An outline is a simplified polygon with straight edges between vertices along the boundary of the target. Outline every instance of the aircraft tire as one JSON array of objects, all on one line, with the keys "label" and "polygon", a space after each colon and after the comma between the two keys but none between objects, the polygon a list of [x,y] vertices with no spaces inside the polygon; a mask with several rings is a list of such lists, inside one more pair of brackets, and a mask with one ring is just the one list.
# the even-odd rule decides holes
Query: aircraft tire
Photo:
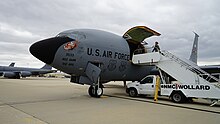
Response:
[{"label": "aircraft tire", "polygon": [[91,97],[95,97],[95,94],[93,93],[94,91],[92,90],[94,90],[93,86],[90,86],[88,90],[88,92]]},{"label": "aircraft tire", "polygon": [[103,88],[101,87],[98,88],[98,86],[95,86],[95,89],[94,86],[90,86],[88,90],[89,95],[92,97],[100,98],[103,94]]}]

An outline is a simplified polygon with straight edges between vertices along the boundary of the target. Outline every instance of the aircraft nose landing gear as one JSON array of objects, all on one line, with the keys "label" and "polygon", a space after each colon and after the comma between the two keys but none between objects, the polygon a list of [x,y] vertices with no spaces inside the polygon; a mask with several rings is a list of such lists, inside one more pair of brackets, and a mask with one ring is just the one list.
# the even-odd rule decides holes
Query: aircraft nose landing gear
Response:
[{"label": "aircraft nose landing gear", "polygon": [[103,92],[103,87],[101,83],[100,82],[100,74],[101,72],[100,65],[101,67],[100,63],[88,63],[87,68],[86,66],[86,71],[85,71],[88,78],[88,80],[92,81],[91,82],[90,85],[91,85],[88,90],[89,95],[92,97],[100,98],[102,96]]},{"label": "aircraft nose landing gear", "polygon": [[102,96],[103,92],[103,88],[98,86],[93,86],[91,85],[88,90],[89,95],[92,97],[100,98]]}]

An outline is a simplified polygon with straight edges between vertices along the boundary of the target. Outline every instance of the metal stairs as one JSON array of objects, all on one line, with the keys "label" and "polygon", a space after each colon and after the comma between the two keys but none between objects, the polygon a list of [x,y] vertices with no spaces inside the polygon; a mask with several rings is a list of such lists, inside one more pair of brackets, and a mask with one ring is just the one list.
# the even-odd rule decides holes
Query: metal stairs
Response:
[{"label": "metal stairs", "polygon": [[197,85],[203,84],[210,83],[210,81],[215,82],[214,86],[220,88],[220,85],[219,80],[210,74],[201,69],[196,65],[193,63],[189,61],[185,61],[176,56],[171,53],[167,51],[163,50],[164,51],[158,52],[146,53],[133,55],[133,56],[132,60],[133,64],[142,65],[155,65],[162,70],[170,75],[174,78],[181,83],[188,84],[199,84]]},{"label": "metal stairs", "polygon": [[202,78],[209,82],[211,81],[215,82],[219,82],[214,85],[219,88],[220,88],[220,83],[219,79],[218,79],[210,74],[203,70],[193,63],[189,61],[184,61],[178,57],[168,51],[164,50],[161,52],[161,56],[162,55],[178,63],[182,66],[191,71],[194,73],[195,73]]}]

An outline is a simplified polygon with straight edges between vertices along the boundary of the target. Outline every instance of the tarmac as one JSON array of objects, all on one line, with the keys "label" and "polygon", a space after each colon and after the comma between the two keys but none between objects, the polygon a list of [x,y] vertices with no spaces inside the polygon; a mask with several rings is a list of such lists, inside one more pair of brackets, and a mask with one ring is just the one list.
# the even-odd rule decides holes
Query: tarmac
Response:
[{"label": "tarmac", "polygon": [[134,98],[129,97],[125,92],[125,89],[122,82],[112,82],[105,84],[104,95],[100,98],[91,98],[87,92],[89,86],[70,83],[68,78],[46,78],[28,77],[30,78],[18,79],[0,79],[0,123],[3,124],[72,124],[148,124],[152,123],[157,124],[209,124],[220,124],[220,103],[210,108],[210,104],[204,100],[198,99],[191,103],[177,104],[165,97],[160,97],[156,103],[151,96],[147,97],[145,96]]}]

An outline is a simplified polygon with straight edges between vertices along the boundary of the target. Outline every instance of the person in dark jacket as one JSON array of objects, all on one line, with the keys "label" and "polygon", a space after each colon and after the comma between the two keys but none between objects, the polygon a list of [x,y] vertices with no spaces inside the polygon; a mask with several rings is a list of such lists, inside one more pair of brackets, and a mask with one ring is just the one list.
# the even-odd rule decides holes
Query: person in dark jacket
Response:
[{"label": "person in dark jacket", "polygon": [[159,44],[156,40],[154,47],[153,45],[153,49],[152,52],[160,52],[160,49]]}]

